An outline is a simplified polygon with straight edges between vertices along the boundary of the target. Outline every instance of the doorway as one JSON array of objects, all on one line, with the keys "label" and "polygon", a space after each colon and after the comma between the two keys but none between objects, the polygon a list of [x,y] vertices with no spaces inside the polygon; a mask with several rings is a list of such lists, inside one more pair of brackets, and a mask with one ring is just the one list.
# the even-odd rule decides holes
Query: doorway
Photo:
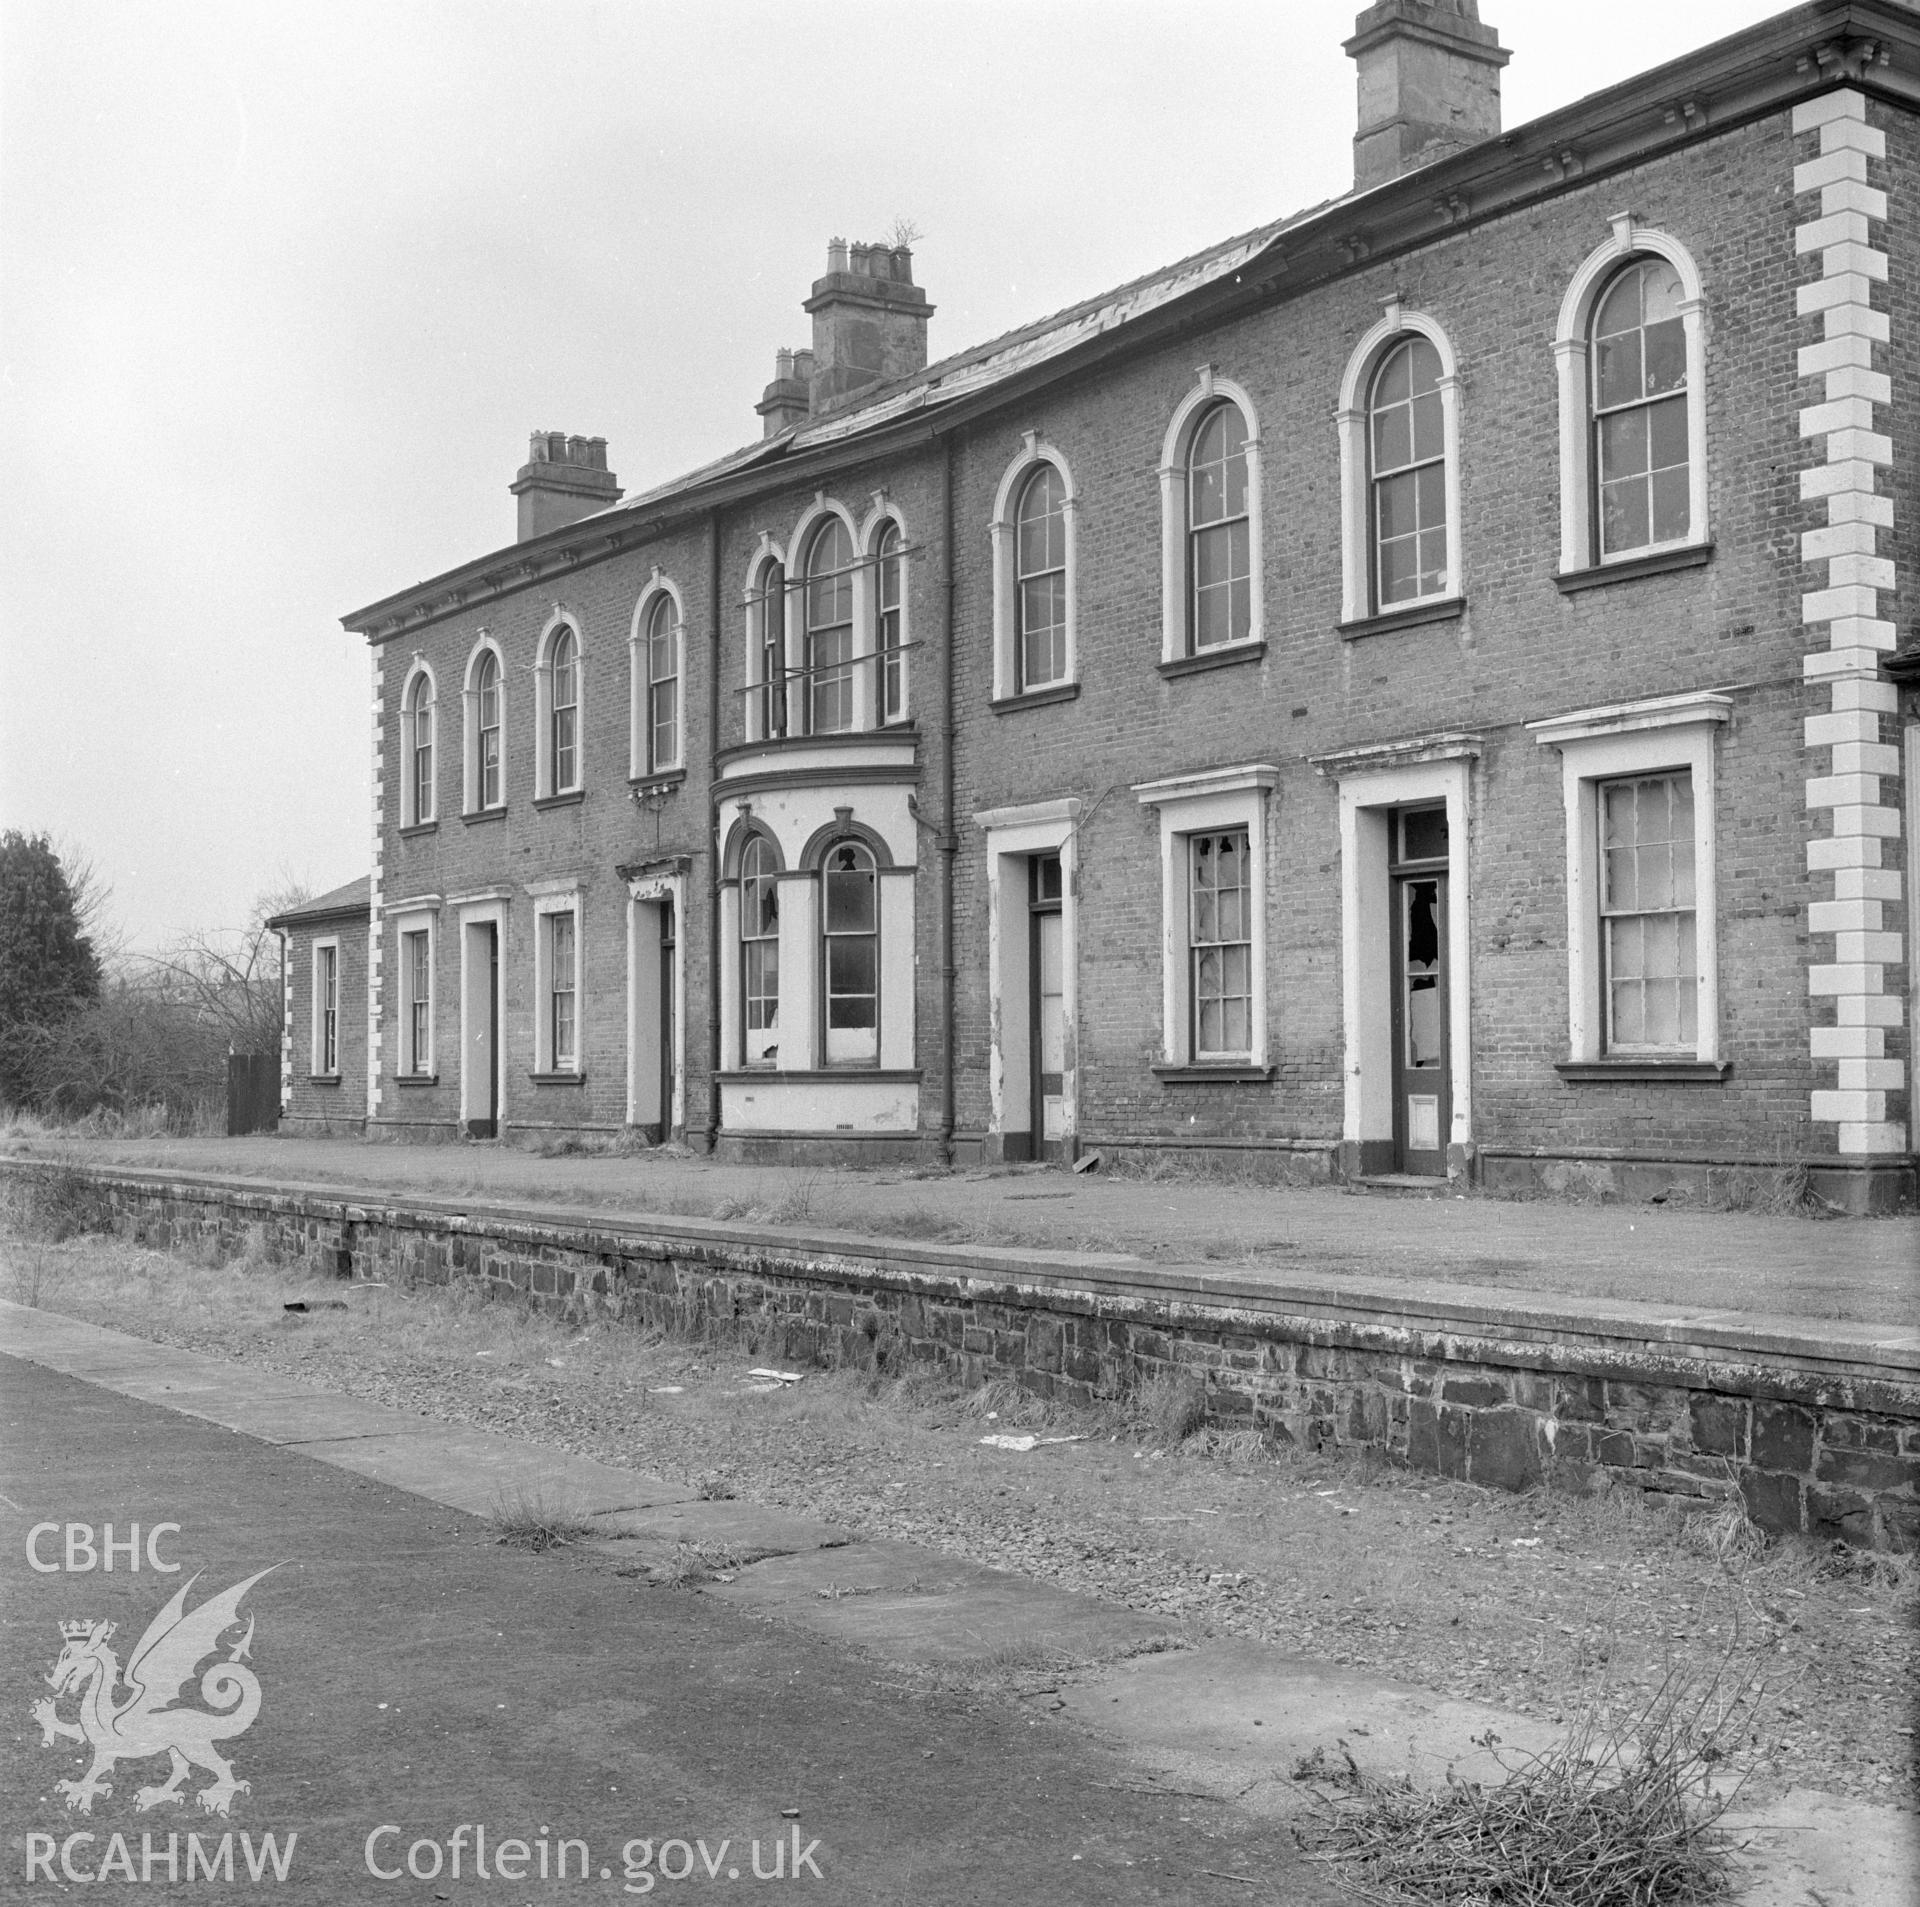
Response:
[{"label": "doorway", "polygon": [[498,1138],[500,1118],[500,965],[499,922],[489,920],[465,924],[462,958],[464,992],[462,1022],[465,1035],[461,1077],[462,1114],[467,1137],[479,1139]]},{"label": "doorway", "polygon": [[630,879],[628,911],[628,984],[627,1123],[649,1144],[667,1143],[682,1120],[684,981],[678,945],[684,890],[682,877],[650,875],[644,881]]},{"label": "doorway", "polygon": [[1393,1099],[1395,1170],[1412,1175],[1445,1176],[1451,1123],[1450,1006],[1447,917],[1449,850],[1448,817],[1444,807],[1396,809],[1390,813],[1389,859],[1392,1002]]},{"label": "doorway", "polygon": [[1064,1148],[1065,998],[1063,888],[1061,856],[1055,852],[1029,856],[1029,1032],[1030,1128],[1036,1158],[1058,1159]]}]

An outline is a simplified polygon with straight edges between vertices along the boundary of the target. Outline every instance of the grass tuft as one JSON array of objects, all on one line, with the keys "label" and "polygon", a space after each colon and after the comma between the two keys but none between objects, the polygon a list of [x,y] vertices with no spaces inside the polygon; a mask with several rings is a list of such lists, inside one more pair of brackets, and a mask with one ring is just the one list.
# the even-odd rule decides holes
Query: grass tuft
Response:
[{"label": "grass tuft", "polygon": [[497,1494],[488,1516],[497,1543],[538,1553],[570,1543],[594,1532],[592,1518],[563,1499],[550,1499],[542,1488],[518,1487]]},{"label": "grass tuft", "polygon": [[1133,1400],[1135,1417],[1157,1446],[1174,1449],[1202,1429],[1206,1419],[1206,1395],[1204,1385],[1188,1371],[1160,1372],[1136,1389]]},{"label": "grass tuft", "polygon": [[1299,1836],[1314,1858],[1344,1868],[1364,1900],[1509,1907],[1672,1907],[1724,1897],[1733,1891],[1730,1842],[1715,1826],[1738,1784],[1723,1777],[1737,1747],[1750,1740],[1765,1693],[1756,1672],[1733,1676],[1726,1661],[1705,1677],[1673,1669],[1633,1715],[1609,1724],[1590,1706],[1555,1749],[1510,1763],[1505,1781],[1489,1786],[1450,1776],[1439,1792],[1420,1792],[1404,1780],[1384,1783],[1360,1770],[1341,1742],[1339,1764],[1318,1750],[1293,1772],[1322,1787],[1322,1816]]}]

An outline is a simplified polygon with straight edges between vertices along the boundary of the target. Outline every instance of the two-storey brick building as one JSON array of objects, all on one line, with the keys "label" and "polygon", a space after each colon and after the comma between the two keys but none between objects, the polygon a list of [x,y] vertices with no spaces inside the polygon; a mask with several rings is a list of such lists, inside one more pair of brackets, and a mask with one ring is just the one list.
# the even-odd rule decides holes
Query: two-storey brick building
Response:
[{"label": "two-storey brick building", "polygon": [[[780,353],[752,445],[653,493],[621,499],[599,440],[541,434],[517,479],[520,540],[346,618],[373,648],[374,805],[362,1092],[324,1074],[296,1023],[286,1093],[296,1119],[352,1095],[375,1135],[643,1131],[751,1157],[1010,1159],[1079,1148],[1192,1148],[1291,1176],[1471,1172],[1493,1183],[1647,1184],[1721,1167],[1797,1166],[1854,1209],[1912,1195],[1915,705],[1900,593],[1913,531],[1920,14],[1903,0],[1820,0],[1515,131],[1500,131],[1498,38],[1470,0],[1381,0],[1357,21],[1360,117],[1353,193],[931,366],[928,305],[906,250],[835,243],[810,297],[812,351]],[[317,997],[299,927],[289,928],[289,999]]]}]

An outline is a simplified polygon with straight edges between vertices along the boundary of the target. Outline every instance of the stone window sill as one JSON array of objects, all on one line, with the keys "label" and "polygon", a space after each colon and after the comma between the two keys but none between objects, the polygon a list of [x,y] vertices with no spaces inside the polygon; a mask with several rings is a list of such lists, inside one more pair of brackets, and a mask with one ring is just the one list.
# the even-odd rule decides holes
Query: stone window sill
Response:
[{"label": "stone window sill", "polygon": [[437,819],[402,827],[397,831],[400,839],[410,839],[436,833],[439,825]]},{"label": "stone window sill", "polygon": [[800,1069],[782,1071],[773,1067],[754,1067],[721,1071],[715,1077],[726,1083],[815,1082],[831,1080],[840,1082],[855,1081],[891,1084],[900,1083],[919,1083],[923,1077],[920,1069],[889,1069],[850,1065],[839,1067]]},{"label": "stone window sill", "polygon": [[310,1073],[307,1077],[307,1083],[314,1086],[339,1087],[342,1083],[342,1075],[337,1073]]},{"label": "stone window sill", "polygon": [[1341,639],[1350,641],[1372,636],[1390,634],[1460,619],[1465,609],[1465,596],[1455,596],[1444,599],[1407,605],[1337,625]]},{"label": "stone window sill", "polygon": [[1220,1062],[1199,1062],[1182,1064],[1154,1064],[1150,1071],[1166,1085],[1226,1083],[1268,1083],[1275,1077],[1276,1068],[1248,1063]]},{"label": "stone window sill", "polygon": [[463,824],[469,827],[481,824],[503,821],[507,813],[506,805],[502,804],[494,807],[472,811],[463,815]]},{"label": "stone window sill", "polygon": [[529,1073],[528,1078],[537,1086],[577,1086],[584,1083],[585,1077],[584,1072],[574,1071],[555,1071],[539,1072]]},{"label": "stone window sill", "polygon": [[1163,677],[1169,679],[1200,673],[1244,663],[1256,663],[1264,660],[1268,647],[1264,639],[1223,644],[1197,653],[1159,662],[1156,666]]},{"label": "stone window sill", "polygon": [[647,775],[629,777],[628,786],[631,793],[636,796],[670,792],[678,787],[687,779],[684,766]]},{"label": "stone window sill", "polygon": [[1553,578],[1561,594],[1573,594],[1619,582],[1706,566],[1714,555],[1714,544],[1707,542],[1614,561],[1580,570],[1560,573]]},{"label": "stone window sill", "polygon": [[1621,1056],[1588,1061],[1557,1061],[1555,1071],[1568,1082],[1659,1083],[1687,1083],[1710,1084],[1724,1082],[1732,1072],[1731,1061],[1706,1061],[1675,1058]]},{"label": "stone window sill", "polygon": [[536,810],[545,810],[581,804],[585,797],[585,788],[577,788],[538,798],[532,803]]},{"label": "stone window sill", "polygon": [[393,1076],[393,1083],[400,1087],[430,1087],[439,1084],[437,1073],[411,1072],[413,1073],[398,1073]]},{"label": "stone window sill", "polygon": [[990,710],[997,715],[1004,715],[1041,707],[1069,702],[1078,698],[1080,691],[1079,682],[1063,682],[989,701]]}]

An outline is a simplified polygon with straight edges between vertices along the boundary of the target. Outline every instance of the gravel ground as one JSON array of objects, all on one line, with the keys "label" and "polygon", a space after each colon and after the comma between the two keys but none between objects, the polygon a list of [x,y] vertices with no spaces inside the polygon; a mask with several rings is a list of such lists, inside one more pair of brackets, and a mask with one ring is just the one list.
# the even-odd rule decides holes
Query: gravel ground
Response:
[{"label": "gravel ground", "polygon": [[[268,1367],[332,1390],[824,1518],[868,1535],[910,1542],[1180,1620],[1193,1636],[1235,1635],[1550,1719],[1592,1702],[1619,1716],[1642,1704],[1667,1672],[1763,1676],[1771,1696],[1748,1747],[1757,1797],[1801,1785],[1914,1807],[1914,1722],[1920,1689],[1912,1565],[1779,1544],[1749,1554],[1750,1534],[1717,1525],[1734,1549],[1716,1557],[1708,1522],[1689,1527],[1624,1497],[1508,1496],[1413,1473],[1258,1449],[1247,1438],[1158,1449],[1148,1426],[1051,1414],[1010,1392],[956,1394],[931,1381],[891,1382],[852,1372],[814,1372],[780,1392],[750,1387],[748,1349],[644,1340],[616,1326],[581,1332],[458,1293],[365,1293],[351,1315],[289,1319],[282,1298],[311,1288],[272,1268],[201,1266],[98,1239],[61,1246],[8,1243],[8,1295],[140,1335]],[[982,1446],[982,1434],[1025,1428],[1076,1439],[1018,1452]]]}]

